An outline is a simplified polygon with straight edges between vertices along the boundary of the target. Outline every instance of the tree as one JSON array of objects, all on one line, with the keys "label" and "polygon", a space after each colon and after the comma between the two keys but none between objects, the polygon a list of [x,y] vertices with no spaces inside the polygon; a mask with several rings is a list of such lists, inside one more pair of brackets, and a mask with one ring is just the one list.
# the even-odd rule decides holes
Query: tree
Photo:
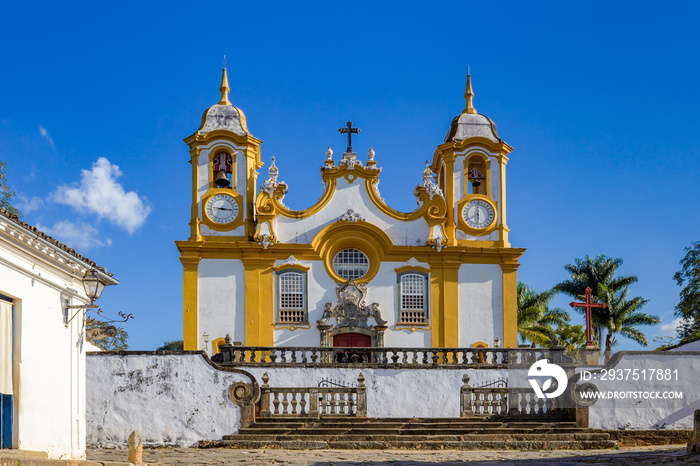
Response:
[{"label": "tree", "polygon": [[21,213],[15,208],[11,205],[11,201],[15,193],[7,184],[5,162],[0,161],[0,208],[5,209],[11,213],[14,213],[21,217]]},{"label": "tree", "polygon": [[[604,302],[598,295],[599,286],[603,285],[613,293],[617,292],[638,281],[637,276],[627,276],[615,277],[617,270],[624,262],[619,258],[610,258],[602,254],[593,259],[587,255],[584,259],[575,259],[573,264],[564,265],[565,270],[571,274],[571,278],[556,285],[553,290],[563,293],[581,301],[585,300],[585,288],[590,287],[592,291],[592,301],[597,302]],[[602,308],[592,308],[591,317],[594,332],[597,336],[600,345],[602,346],[602,329],[606,327],[607,321]],[[576,308],[579,313],[586,313],[582,308]]]},{"label": "tree", "polygon": [[682,287],[680,294],[680,302],[675,308],[675,315],[685,320],[679,330],[679,335],[682,339],[694,334],[700,334],[700,242],[694,242],[692,245],[683,249],[686,253],[684,257],[679,263],[681,266],[681,270],[675,273],[673,277],[678,286]]},{"label": "tree", "polygon": [[184,345],[183,340],[177,340],[173,341],[167,341],[163,343],[164,344],[155,350],[157,351],[181,351],[184,349]]},{"label": "tree", "polygon": [[559,339],[559,343],[567,352],[575,353],[586,344],[586,333],[583,324],[577,325],[573,325],[566,323],[561,323],[556,330],[556,335]]},{"label": "tree", "polygon": [[517,313],[518,331],[523,343],[529,341],[538,346],[550,345],[552,336],[556,333],[551,325],[559,325],[569,320],[569,316],[566,312],[559,308],[549,309],[549,303],[556,293],[552,290],[539,293],[522,282],[518,282],[517,287]]},{"label": "tree", "polygon": [[608,352],[612,350],[614,334],[618,333],[637,342],[643,346],[648,346],[648,341],[645,336],[637,327],[641,325],[652,325],[662,322],[658,317],[640,312],[642,307],[647,304],[649,300],[639,296],[628,298],[630,287],[626,286],[619,290],[615,291],[602,284],[598,288],[598,296],[607,304],[606,308],[599,309],[603,322],[603,326],[607,331],[605,341],[605,351]]},{"label": "tree", "polygon": [[[128,349],[128,345],[127,341],[128,337],[128,333],[122,328],[114,326],[116,329],[116,335],[105,338],[92,340],[91,343],[100,348],[107,351],[123,351]],[[85,327],[86,331],[94,329],[110,327],[113,324],[91,317],[87,317],[85,320]]]}]

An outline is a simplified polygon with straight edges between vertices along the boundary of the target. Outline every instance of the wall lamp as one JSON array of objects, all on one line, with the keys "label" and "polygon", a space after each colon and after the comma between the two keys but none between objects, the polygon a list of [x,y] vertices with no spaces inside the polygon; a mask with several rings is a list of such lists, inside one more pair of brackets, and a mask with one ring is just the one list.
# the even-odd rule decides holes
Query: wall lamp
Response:
[{"label": "wall lamp", "polygon": [[[105,282],[98,273],[97,269],[93,268],[86,271],[82,281],[85,292],[87,296],[90,300],[90,304],[78,305],[69,305],[69,299],[65,299],[64,312],[64,326],[66,327],[81,310],[85,311],[91,309],[100,307],[93,303],[98,299],[99,299],[106,285],[111,285],[112,283]],[[71,309],[77,309],[77,311],[68,319],[69,314]]]}]

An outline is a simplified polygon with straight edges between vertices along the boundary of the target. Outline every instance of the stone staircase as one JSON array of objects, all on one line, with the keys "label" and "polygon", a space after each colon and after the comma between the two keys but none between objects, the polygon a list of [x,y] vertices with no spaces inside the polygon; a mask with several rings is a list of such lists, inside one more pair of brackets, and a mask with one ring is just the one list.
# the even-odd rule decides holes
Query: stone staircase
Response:
[{"label": "stone staircase", "polygon": [[618,442],[611,439],[608,433],[577,427],[574,422],[545,422],[491,421],[463,418],[437,419],[403,419],[327,418],[313,420],[299,417],[273,417],[259,419],[250,427],[242,428],[238,434],[224,436],[221,441],[200,441],[199,448],[266,449],[270,448],[291,449],[411,449],[434,450],[446,449],[465,450],[516,450],[571,449],[598,449],[616,447]]}]

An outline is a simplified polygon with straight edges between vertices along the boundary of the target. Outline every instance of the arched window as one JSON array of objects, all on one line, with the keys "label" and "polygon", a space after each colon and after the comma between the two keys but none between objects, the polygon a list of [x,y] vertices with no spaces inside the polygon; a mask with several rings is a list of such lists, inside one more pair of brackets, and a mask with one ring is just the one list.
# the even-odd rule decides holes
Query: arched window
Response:
[{"label": "arched window", "polygon": [[487,184],[488,168],[485,160],[478,156],[470,159],[467,166],[468,194],[487,194]]},{"label": "arched window", "polygon": [[278,273],[278,322],[307,322],[306,272],[296,271],[292,270]]},{"label": "arched window", "polygon": [[417,323],[419,324],[428,322],[428,300],[427,277],[424,273],[410,271],[403,273],[398,276],[399,288],[399,323]]},{"label": "arched window", "polygon": [[348,280],[361,278],[368,272],[370,264],[367,255],[363,252],[357,249],[351,248],[340,250],[334,257],[332,263],[334,271],[342,278]]},{"label": "arched window", "polygon": [[227,188],[233,186],[232,171],[233,166],[231,156],[227,153],[222,151],[216,154],[213,161],[213,168],[212,173],[215,186],[221,188]]}]

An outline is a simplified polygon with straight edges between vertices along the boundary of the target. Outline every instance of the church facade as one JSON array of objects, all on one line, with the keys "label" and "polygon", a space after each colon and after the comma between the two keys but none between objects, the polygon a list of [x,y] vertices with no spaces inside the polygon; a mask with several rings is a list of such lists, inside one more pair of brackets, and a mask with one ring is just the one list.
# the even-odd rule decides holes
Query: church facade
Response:
[{"label": "church facade", "polygon": [[[347,150],[338,157],[329,148],[319,173],[325,188],[317,203],[303,210],[290,210],[283,202],[289,186],[279,178],[273,157],[266,172],[262,172],[261,142],[248,129],[244,113],[229,102],[227,75],[224,69],[220,102],[205,111],[199,130],[185,140],[190,149],[192,200],[189,239],[177,242],[184,271],[183,288],[184,349],[215,353],[226,335],[247,346],[372,347],[517,347],[517,268],[524,249],[512,248],[507,237],[505,176],[508,155],[513,149],[498,136],[494,122],[474,109],[470,77],[467,77],[466,108],[455,119],[422,173],[417,172],[414,194],[420,206],[412,212],[402,213],[385,204],[377,188],[381,171],[371,149],[362,161],[351,147],[351,135],[357,131],[350,122],[340,131],[348,135]],[[258,174],[266,173],[266,179],[258,183]]]}]

